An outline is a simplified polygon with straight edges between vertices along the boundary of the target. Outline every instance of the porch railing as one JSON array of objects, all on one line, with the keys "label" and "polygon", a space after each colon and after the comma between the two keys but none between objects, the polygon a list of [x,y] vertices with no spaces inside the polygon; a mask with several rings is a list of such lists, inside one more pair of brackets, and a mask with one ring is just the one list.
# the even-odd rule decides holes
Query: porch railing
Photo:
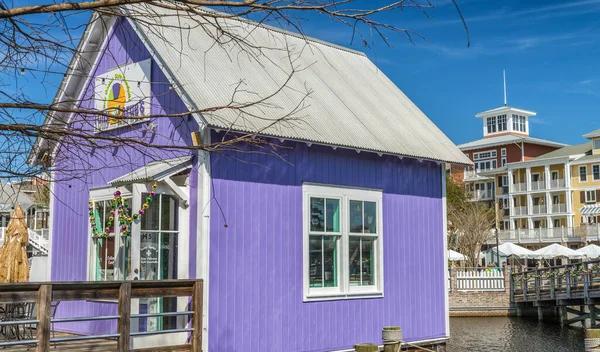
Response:
[{"label": "porch railing", "polygon": [[[90,282],[64,282],[47,284],[35,283],[22,283],[0,284],[0,302],[10,303],[37,302],[37,316],[33,319],[18,322],[35,326],[35,339],[0,342],[0,348],[15,346],[36,346],[36,352],[49,351],[51,342],[55,351],[65,351],[81,348],[75,342],[86,341],[89,348],[92,340],[109,339],[116,340],[116,349],[112,349],[120,352],[131,350],[131,337],[172,333],[189,333],[188,343],[171,346],[160,346],[157,350],[172,350],[201,352],[202,341],[203,280],[164,280],[159,281]],[[114,300],[118,302],[118,315],[52,319],[51,314],[51,305],[53,301],[81,301],[84,300]],[[112,334],[59,337],[51,337],[51,323],[58,323],[102,320],[117,320],[117,332]],[[143,314],[131,314],[132,299],[155,298],[164,298],[166,297],[190,297],[189,309],[184,311]],[[166,330],[135,332],[131,332],[131,320],[152,317],[172,317],[175,316],[190,316],[188,327],[184,328]],[[0,325],[14,324],[16,322],[0,322]]]},{"label": "porch railing", "polygon": [[562,203],[558,204],[552,204],[552,213],[564,213],[567,211],[566,208],[566,204]]},{"label": "porch railing", "polygon": [[556,242],[581,241],[581,232],[580,228],[559,227],[555,228],[546,228],[522,229],[502,230],[498,231],[498,239],[504,242],[529,243]]},{"label": "porch railing", "polygon": [[532,181],[531,184],[531,190],[534,191],[540,190],[544,190],[546,187],[545,181],[541,180],[539,181]]},{"label": "porch railing", "polygon": [[516,183],[512,185],[512,192],[522,192],[527,191],[527,187],[526,183]]},{"label": "porch railing", "polygon": [[566,184],[564,179],[552,179],[554,180],[550,180],[550,189],[554,189],[565,188]]},{"label": "porch railing", "polygon": [[503,291],[505,288],[505,283],[504,274],[501,270],[493,269],[488,270],[484,269],[459,270],[456,274],[456,289],[459,290],[488,291]]}]

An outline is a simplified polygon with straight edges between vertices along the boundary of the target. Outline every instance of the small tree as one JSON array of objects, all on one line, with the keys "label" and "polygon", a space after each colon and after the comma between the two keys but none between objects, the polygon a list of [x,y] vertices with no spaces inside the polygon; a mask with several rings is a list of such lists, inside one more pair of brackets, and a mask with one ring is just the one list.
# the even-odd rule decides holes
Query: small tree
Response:
[{"label": "small tree", "polygon": [[470,197],[463,187],[455,182],[448,174],[447,176],[447,187],[446,191],[447,197],[448,221],[448,247],[457,250],[468,257],[468,265],[472,267],[476,266],[479,260],[479,253],[483,244],[493,237],[493,229],[495,225],[495,210],[486,203],[469,201]]}]

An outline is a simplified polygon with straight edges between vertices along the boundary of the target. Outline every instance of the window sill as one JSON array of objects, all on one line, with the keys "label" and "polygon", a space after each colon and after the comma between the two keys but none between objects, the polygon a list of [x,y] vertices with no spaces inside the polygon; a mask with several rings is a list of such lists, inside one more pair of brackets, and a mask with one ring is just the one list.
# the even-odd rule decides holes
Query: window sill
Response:
[{"label": "window sill", "polygon": [[107,303],[118,304],[118,300],[102,299],[87,299],[86,302],[99,303]]},{"label": "window sill", "polygon": [[372,299],[383,298],[384,296],[383,292],[379,291],[361,291],[363,292],[356,291],[358,292],[336,293],[312,294],[304,296],[303,302],[308,302],[329,301],[340,300],[363,299]]}]

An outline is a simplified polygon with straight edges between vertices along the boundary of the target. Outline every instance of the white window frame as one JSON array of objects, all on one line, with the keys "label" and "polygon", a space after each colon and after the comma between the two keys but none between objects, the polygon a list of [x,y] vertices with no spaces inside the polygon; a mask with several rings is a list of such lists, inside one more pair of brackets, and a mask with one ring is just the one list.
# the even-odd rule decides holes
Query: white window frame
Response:
[{"label": "white window frame", "polygon": [[497,130],[498,132],[502,132],[507,130],[507,115],[505,114],[501,115],[498,115],[497,118],[497,123],[498,127]]},{"label": "white window frame", "polygon": [[506,148],[502,148],[501,151],[501,156],[504,156],[502,157],[506,156]]},{"label": "white window frame", "polygon": [[507,161],[507,159],[508,158],[504,157],[501,159],[501,165],[502,167],[506,165]]},{"label": "white window frame", "polygon": [[[580,165],[578,169],[578,175],[579,183],[583,183],[587,182],[588,175],[587,170],[587,165]],[[581,176],[582,176],[581,171],[583,168],[585,171],[585,180],[582,181]]]},{"label": "white window frame", "polygon": [[[92,229],[88,219],[87,225],[88,231],[88,241],[87,280],[97,282],[105,282],[108,280],[96,280],[95,273],[96,273],[95,266],[97,262],[97,254],[95,240],[93,237]],[[90,200],[94,202],[105,201],[112,201],[114,197],[114,193],[118,188],[111,187],[109,188],[96,189],[90,191]],[[122,244],[123,239],[120,234],[120,227],[116,225],[114,227],[114,253],[116,258],[118,250]],[[124,279],[120,277],[121,263],[115,259],[114,268],[114,273],[119,273],[119,277],[113,274],[114,279],[113,281],[120,281]],[[123,187],[118,190],[120,190],[122,198],[128,198],[132,199],[132,193]],[[102,224],[102,229],[104,230],[104,224]],[[132,200],[129,205],[132,206]],[[129,251],[131,251],[131,247],[130,245]]]},{"label": "white window frame", "polygon": [[[594,181],[598,181],[600,180],[600,164],[595,164],[593,165],[592,166],[592,178]],[[599,176],[597,179],[595,176],[594,168],[598,168],[598,176]]]},{"label": "white window frame", "polygon": [[[595,203],[597,202],[596,195],[596,189],[586,189],[584,193],[585,195],[585,203]],[[590,194],[594,196],[593,197],[589,197],[588,195]]]},{"label": "white window frame", "polygon": [[[384,291],[383,244],[383,237],[384,233],[382,211],[382,190],[364,189],[305,183],[302,188],[303,192],[303,206],[302,210],[303,228],[303,302],[348,299],[377,298],[383,297]],[[338,287],[310,288],[309,249],[310,197],[340,199],[340,228],[338,244]],[[361,237],[376,237],[374,248],[375,265],[376,271],[374,279],[375,285],[355,286],[349,286],[349,260],[348,256],[349,238],[351,236],[349,228],[349,200],[376,202],[376,222],[377,234],[360,234]]]},{"label": "white window frame", "polygon": [[594,138],[593,141],[593,149],[596,150],[600,150],[600,138]]}]

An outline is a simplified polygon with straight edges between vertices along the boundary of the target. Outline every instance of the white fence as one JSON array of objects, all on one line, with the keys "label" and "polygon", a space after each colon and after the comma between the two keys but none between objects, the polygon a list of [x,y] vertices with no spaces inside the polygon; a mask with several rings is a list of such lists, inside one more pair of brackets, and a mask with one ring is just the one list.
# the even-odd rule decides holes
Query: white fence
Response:
[{"label": "white fence", "polygon": [[479,270],[475,269],[474,270],[464,271],[458,271],[456,274],[456,289],[459,290],[486,291],[503,291],[505,288],[505,281],[503,272],[498,270],[489,270],[483,269]]}]

